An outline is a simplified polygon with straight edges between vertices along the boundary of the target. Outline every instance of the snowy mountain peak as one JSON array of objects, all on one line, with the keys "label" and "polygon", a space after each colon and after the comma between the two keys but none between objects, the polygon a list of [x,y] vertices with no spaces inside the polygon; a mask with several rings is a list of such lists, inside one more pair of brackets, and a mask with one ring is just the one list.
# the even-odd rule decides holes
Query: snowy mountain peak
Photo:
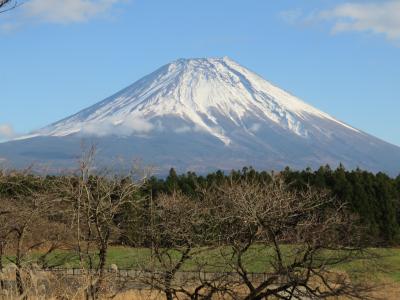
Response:
[{"label": "snowy mountain peak", "polygon": [[260,76],[227,57],[211,58],[179,59],[164,66],[110,97],[92,106],[17,141],[0,144],[0,156],[21,167],[37,162],[52,162],[58,167],[70,167],[80,152],[82,136],[88,136],[100,149],[100,159],[105,165],[110,164],[113,157],[129,159],[137,157],[165,172],[172,167],[185,171],[205,172],[218,169],[229,170],[251,165],[257,168],[279,170],[287,166],[296,168],[317,167],[327,164],[335,167],[341,163],[350,168],[359,167],[375,171],[385,171],[397,175],[400,168],[400,149],[338,121],[329,115],[311,106],[285,91],[265,80]]},{"label": "snowy mountain peak", "polygon": [[307,104],[285,91],[279,88],[227,57],[221,58],[205,58],[179,59],[162,67],[114,95],[72,116],[51,125],[35,133],[35,135],[58,136],[65,136],[73,134],[118,135],[149,135],[154,131],[171,130],[175,132],[202,131],[212,135],[228,146],[232,143],[231,132],[239,128],[252,135],[263,125],[275,126],[303,138],[307,138],[312,130],[322,130],[309,122],[309,118],[317,118],[331,121],[348,129],[355,130]]}]

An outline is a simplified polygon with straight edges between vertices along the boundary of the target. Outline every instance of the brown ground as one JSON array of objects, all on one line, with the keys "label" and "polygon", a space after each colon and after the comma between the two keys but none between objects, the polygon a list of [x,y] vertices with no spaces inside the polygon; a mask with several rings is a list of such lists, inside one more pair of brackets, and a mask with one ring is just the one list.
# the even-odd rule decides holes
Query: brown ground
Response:
[{"label": "brown ground", "polygon": [[[162,294],[156,292],[144,291],[130,291],[123,293],[114,298],[116,300],[151,300],[166,299]],[[388,285],[382,288],[382,291],[373,292],[372,296],[379,300],[400,300],[400,284],[392,285]],[[345,298],[338,298],[340,299],[335,298],[335,300],[345,300]],[[183,296],[180,300],[186,300]]]}]

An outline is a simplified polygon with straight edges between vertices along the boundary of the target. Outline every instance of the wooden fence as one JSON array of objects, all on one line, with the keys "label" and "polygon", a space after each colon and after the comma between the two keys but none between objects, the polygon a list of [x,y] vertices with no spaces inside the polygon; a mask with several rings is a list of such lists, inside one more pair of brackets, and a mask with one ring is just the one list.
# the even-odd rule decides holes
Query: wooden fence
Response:
[{"label": "wooden fence", "polygon": [[[216,278],[229,278],[232,280],[240,280],[238,273],[234,272],[206,272],[202,271],[198,272],[192,271],[180,271],[175,274],[175,280],[181,281],[199,280],[203,281],[207,281],[212,280]],[[134,280],[139,278],[155,276],[163,274],[161,273],[158,274],[134,269],[115,269],[109,268],[105,270],[106,274],[128,279]],[[43,271],[61,275],[70,276],[82,276],[86,274],[94,274],[97,272],[95,270],[91,270],[76,268],[53,268],[49,269],[41,270]],[[252,282],[261,281],[265,281],[272,275],[267,273],[248,273],[248,277]]]}]

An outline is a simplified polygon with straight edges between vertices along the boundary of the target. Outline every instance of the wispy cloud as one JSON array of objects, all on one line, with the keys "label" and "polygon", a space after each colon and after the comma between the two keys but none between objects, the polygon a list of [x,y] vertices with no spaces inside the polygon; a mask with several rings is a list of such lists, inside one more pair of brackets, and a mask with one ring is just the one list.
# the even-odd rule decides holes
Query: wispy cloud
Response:
[{"label": "wispy cloud", "polygon": [[7,14],[5,14],[0,25],[0,30],[4,32],[11,32],[22,26],[33,22],[62,24],[79,23],[86,22],[94,18],[102,16],[109,16],[110,14],[119,3],[125,3],[133,0],[30,0],[28,1],[21,1],[21,5]]},{"label": "wispy cloud", "polygon": [[127,136],[134,134],[145,134],[151,132],[152,130],[159,129],[157,124],[155,125],[145,119],[136,116],[128,120],[121,122],[116,119],[114,121],[113,119],[101,122],[97,122],[85,124],[80,130],[81,134],[86,135],[104,136],[112,134]]},{"label": "wispy cloud", "polygon": [[347,31],[370,32],[372,33],[385,35],[388,39],[393,40],[400,39],[400,0],[394,1],[384,1],[364,3],[346,3],[338,6],[331,10],[323,11],[318,15],[321,19],[334,21],[333,32],[337,33]]},{"label": "wispy cloud", "polygon": [[181,126],[183,127],[179,127],[174,130],[177,133],[187,133],[192,131],[193,129],[191,127],[187,126]]},{"label": "wispy cloud", "polygon": [[10,124],[0,124],[0,141],[2,141],[10,139],[16,136],[16,134],[13,128]]},{"label": "wispy cloud", "polygon": [[250,127],[250,131],[254,133],[255,133],[260,130],[261,126],[262,125],[258,123],[255,123]]},{"label": "wispy cloud", "polygon": [[30,17],[36,18],[42,21],[54,23],[70,23],[83,22],[104,13],[110,9],[121,0],[31,0],[23,4],[24,14]]},{"label": "wispy cloud", "polygon": [[299,10],[285,11],[280,14],[281,19],[291,24],[302,25],[306,24],[311,25],[322,22],[327,22],[332,25],[331,33],[354,32],[364,32],[381,35],[385,36],[388,40],[395,41],[400,41],[400,0],[376,0],[374,1],[365,1],[361,2],[351,1],[343,3],[330,9],[305,13]]}]

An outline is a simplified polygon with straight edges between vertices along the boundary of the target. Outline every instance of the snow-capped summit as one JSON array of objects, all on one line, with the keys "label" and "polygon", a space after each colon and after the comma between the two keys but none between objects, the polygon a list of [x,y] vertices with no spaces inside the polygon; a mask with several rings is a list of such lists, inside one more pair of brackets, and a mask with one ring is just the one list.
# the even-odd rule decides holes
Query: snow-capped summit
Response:
[{"label": "snow-capped summit", "polygon": [[[253,131],[259,126],[258,122],[272,122],[278,126],[305,138],[308,134],[307,125],[309,116],[326,119],[356,131],[350,127],[305,103],[268,82],[256,74],[241,66],[229,58],[223,58],[195,59],[180,59],[161,68],[118,93],[95,105],[84,110],[73,116],[56,123],[38,132],[39,135],[62,136],[79,133],[84,134],[141,134],[148,133],[153,130],[163,128],[163,122],[158,118],[169,117],[179,118],[186,124],[182,127],[170,128],[179,131],[194,129],[205,131],[229,145],[231,140],[223,123],[227,122],[234,126]],[[248,121],[251,117],[252,123]]]},{"label": "snow-capped summit", "polygon": [[134,155],[163,168],[177,166],[186,169],[201,170],[221,168],[228,169],[251,165],[260,168],[280,168],[287,165],[295,167],[316,166],[327,163],[335,165],[341,162],[351,167],[358,166],[373,170],[386,170],[395,166],[399,168],[400,149],[364,133],[311,106],[228,58],[216,58],[180,59],[164,66],[110,97],[74,115],[52,124],[19,141],[27,145],[44,138],[48,146],[62,142],[71,145],[84,137],[90,137],[97,140],[108,155]]}]

